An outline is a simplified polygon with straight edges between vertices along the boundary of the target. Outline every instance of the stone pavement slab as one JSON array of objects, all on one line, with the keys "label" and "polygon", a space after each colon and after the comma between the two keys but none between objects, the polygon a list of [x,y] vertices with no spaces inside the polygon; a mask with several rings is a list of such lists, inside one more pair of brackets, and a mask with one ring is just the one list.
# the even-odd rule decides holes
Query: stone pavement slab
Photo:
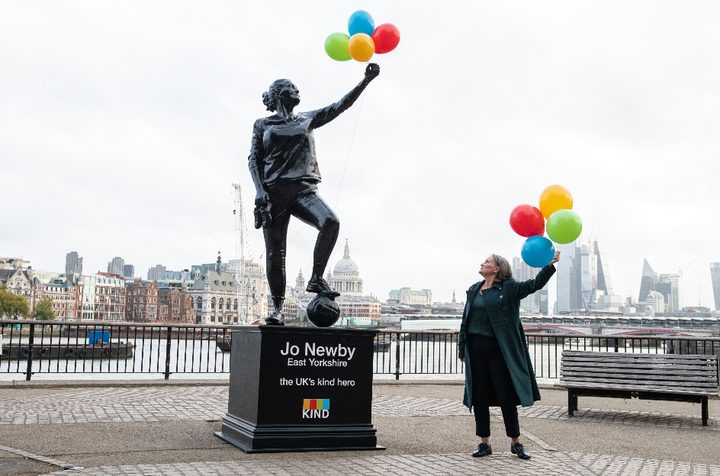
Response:
[{"label": "stone pavement slab", "polygon": [[[373,401],[373,422],[378,432],[378,443],[389,448],[382,452],[246,454],[213,436],[227,408],[227,387],[151,387],[66,389],[54,391],[4,390],[0,393],[0,445],[65,464],[86,467],[58,474],[453,474],[708,475],[720,475],[720,435],[716,400],[712,402],[710,427],[701,427],[698,408],[688,404],[653,402],[651,406],[641,402],[604,399],[580,399],[581,410],[568,420],[565,391],[543,389],[543,403],[520,410],[523,441],[534,457],[528,463],[511,455],[498,411],[492,423],[494,455],[476,460],[468,455],[477,444],[472,416],[461,403],[462,387],[457,385],[375,385]],[[0,453],[0,476],[4,463],[19,460],[7,453]],[[559,451],[546,451],[542,448],[555,448]]]},{"label": "stone pavement slab", "polygon": [[454,475],[475,474],[509,476],[516,475],[529,476],[540,475],[575,476],[720,476],[720,466],[716,466],[604,455],[587,455],[579,453],[541,452],[535,454],[531,460],[523,461],[507,452],[483,458],[473,458],[466,454],[394,455],[361,456],[303,460],[269,460],[235,461],[108,466],[50,473],[56,475],[99,476],[104,475],[284,475],[301,476],[332,475],[342,476],[355,475]]}]

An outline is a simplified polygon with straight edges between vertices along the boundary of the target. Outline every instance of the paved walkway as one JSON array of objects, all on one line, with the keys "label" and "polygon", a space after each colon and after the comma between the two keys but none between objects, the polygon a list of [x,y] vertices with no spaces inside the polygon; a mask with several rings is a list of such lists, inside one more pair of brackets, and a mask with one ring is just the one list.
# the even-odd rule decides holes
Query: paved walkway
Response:
[{"label": "paved walkway", "polygon": [[[572,420],[567,418],[567,408],[561,405],[566,393],[558,390],[543,390],[543,403],[520,411],[524,442],[533,455],[531,461],[522,461],[509,453],[505,437],[493,436],[493,456],[475,459],[468,456],[474,447],[473,420],[459,400],[463,387],[446,385],[378,385],[374,387],[373,420],[378,432],[378,443],[389,448],[383,452],[246,454],[211,436],[228,407],[226,386],[113,388],[43,390],[21,389],[0,393],[0,474],[31,474],[102,475],[168,475],[243,474],[312,475],[390,474],[607,475],[720,475],[720,401],[711,401],[710,426],[701,427],[699,407],[691,404],[594,399],[580,399],[580,409]],[[503,435],[501,417],[496,413],[492,434]],[[669,451],[680,442],[699,452]],[[602,408],[584,408],[585,401],[593,406],[602,403]],[[594,448],[613,450],[591,452]]]}]

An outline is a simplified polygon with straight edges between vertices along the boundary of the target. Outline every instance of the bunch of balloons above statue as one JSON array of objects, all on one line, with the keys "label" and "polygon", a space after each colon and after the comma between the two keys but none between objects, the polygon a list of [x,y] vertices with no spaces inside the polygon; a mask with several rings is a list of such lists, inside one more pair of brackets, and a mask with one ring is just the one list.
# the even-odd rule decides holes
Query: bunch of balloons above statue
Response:
[{"label": "bunch of balloons above statue", "polygon": [[375,27],[375,23],[371,15],[367,11],[359,10],[351,15],[348,21],[348,34],[337,32],[328,36],[325,41],[325,50],[329,57],[338,61],[345,61],[353,59],[359,62],[365,62],[370,60],[374,54],[382,54],[390,52],[396,48],[400,40],[400,33],[397,27],[389,23],[385,23]]},{"label": "bunch of balloons above statue", "polygon": [[[523,259],[529,266],[539,268],[547,266],[552,260],[556,251],[553,243],[564,244],[571,243],[579,237],[582,230],[582,222],[578,214],[572,211],[573,203],[572,195],[565,187],[558,185],[551,185],[541,192],[539,203],[539,208],[526,204],[520,205],[514,208],[510,216],[510,226],[519,235],[527,238],[521,249],[521,255]],[[543,236],[547,232],[548,237]]]}]

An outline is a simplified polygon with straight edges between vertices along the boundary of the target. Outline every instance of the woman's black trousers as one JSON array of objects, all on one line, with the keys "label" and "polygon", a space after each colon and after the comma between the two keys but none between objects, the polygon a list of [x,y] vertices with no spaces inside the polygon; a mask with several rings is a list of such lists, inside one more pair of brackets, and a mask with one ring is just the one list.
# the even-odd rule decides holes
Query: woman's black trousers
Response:
[{"label": "woman's black trousers", "polygon": [[503,417],[507,436],[511,438],[518,438],[520,434],[517,407],[519,400],[497,339],[478,335],[468,334],[467,341],[472,379],[472,401],[476,423],[476,434],[480,437],[490,437],[490,419],[489,406],[499,404]]}]

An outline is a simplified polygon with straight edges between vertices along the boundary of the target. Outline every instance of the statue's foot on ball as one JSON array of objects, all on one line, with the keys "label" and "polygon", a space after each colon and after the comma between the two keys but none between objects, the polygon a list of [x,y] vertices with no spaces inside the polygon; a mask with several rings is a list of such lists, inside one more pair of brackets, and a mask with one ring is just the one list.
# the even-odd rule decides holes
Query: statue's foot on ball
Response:
[{"label": "statue's foot on ball", "polygon": [[334,298],[340,296],[340,293],[336,291],[321,277],[312,277],[308,283],[306,290],[308,292],[316,293],[316,294],[330,298]]},{"label": "statue's foot on ball", "polygon": [[285,325],[283,312],[277,310],[265,319],[265,324],[268,325],[283,326]]}]

